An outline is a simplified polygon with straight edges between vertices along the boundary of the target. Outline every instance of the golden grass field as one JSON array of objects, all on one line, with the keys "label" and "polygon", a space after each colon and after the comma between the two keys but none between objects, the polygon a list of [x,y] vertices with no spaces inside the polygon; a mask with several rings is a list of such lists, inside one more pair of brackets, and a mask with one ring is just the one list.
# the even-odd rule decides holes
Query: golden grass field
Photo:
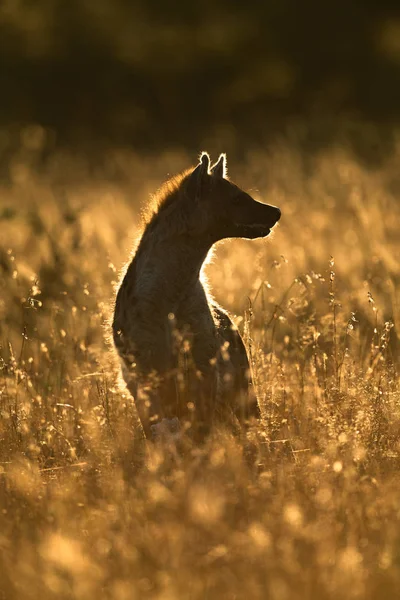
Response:
[{"label": "golden grass field", "polygon": [[132,400],[119,385],[115,362],[103,337],[119,271],[127,259],[140,221],[140,206],[165,178],[196,162],[196,158],[173,151],[150,160],[122,150],[111,152],[98,167],[67,154],[53,154],[40,169],[36,162],[43,131],[31,127],[22,136],[21,147],[9,163],[9,179],[0,192],[0,600],[269,599],[273,600],[392,599],[400,597],[400,391],[399,387],[400,267],[400,151],[376,170],[362,167],[343,150],[333,148],[307,159],[282,144],[267,154],[251,153],[241,165],[228,164],[232,178],[260,199],[282,207],[282,219],[271,240],[229,241],[219,246],[206,271],[216,299],[236,315],[250,352],[264,421],[252,436],[258,452],[254,464],[249,463],[239,442],[220,431],[205,446],[176,457],[144,443]]}]

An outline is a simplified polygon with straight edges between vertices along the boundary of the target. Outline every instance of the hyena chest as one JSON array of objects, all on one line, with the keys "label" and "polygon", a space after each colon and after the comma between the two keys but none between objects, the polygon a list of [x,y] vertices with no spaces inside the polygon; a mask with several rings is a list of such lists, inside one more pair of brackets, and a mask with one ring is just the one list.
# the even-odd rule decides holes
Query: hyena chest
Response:
[{"label": "hyena chest", "polygon": [[212,369],[215,364],[220,345],[217,329],[212,315],[208,305],[201,311],[192,312],[186,304],[182,309],[177,311],[176,319],[177,327],[180,337],[180,341],[184,350],[191,358],[195,367],[202,372],[207,372]]}]

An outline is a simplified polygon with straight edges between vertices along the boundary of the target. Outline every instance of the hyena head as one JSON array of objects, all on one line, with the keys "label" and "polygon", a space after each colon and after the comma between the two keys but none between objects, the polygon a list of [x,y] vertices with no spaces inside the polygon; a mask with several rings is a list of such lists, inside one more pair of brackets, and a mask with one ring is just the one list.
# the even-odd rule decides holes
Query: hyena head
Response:
[{"label": "hyena head", "polygon": [[258,202],[228,179],[226,173],[226,155],[220,155],[218,162],[211,167],[208,153],[202,153],[199,164],[183,181],[184,194],[191,203],[191,229],[194,234],[207,234],[216,241],[221,239],[239,237],[251,239],[267,236],[280,218],[281,212],[279,208]]}]

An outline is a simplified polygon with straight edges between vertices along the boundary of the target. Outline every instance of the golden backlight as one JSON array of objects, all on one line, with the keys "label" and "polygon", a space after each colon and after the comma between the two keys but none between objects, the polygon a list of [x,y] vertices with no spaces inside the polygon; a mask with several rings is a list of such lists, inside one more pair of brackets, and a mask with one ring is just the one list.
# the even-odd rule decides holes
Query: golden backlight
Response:
[{"label": "golden backlight", "polygon": [[319,152],[306,166],[295,146],[279,146],[268,154],[256,153],[229,167],[240,185],[260,200],[281,207],[282,217],[270,238],[255,241],[233,240],[219,245],[205,270],[215,297],[234,314],[248,348],[263,419],[251,436],[255,452],[248,457],[240,441],[217,429],[204,447],[190,449],[183,455],[144,442],[130,395],[119,384],[114,355],[105,341],[116,283],[141,225],[141,209],[166,177],[194,162],[195,157],[169,152],[149,160],[123,150],[110,153],[103,170],[94,173],[83,160],[64,153],[55,155],[44,170],[35,169],[33,156],[45,141],[45,131],[37,127],[25,131],[10,169],[11,180],[0,188],[0,597],[7,600],[94,599],[265,599],[396,598],[399,588],[400,501],[399,472],[400,392],[399,388],[400,260],[399,148],[379,169],[362,168],[342,147]]}]

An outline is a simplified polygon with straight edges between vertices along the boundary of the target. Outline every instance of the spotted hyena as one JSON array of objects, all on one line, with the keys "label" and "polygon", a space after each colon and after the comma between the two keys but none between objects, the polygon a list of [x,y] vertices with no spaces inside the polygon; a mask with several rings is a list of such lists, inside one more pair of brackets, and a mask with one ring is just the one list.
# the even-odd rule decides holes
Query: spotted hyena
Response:
[{"label": "spotted hyena", "polygon": [[185,424],[194,435],[203,436],[216,420],[232,426],[245,425],[260,416],[258,404],[251,384],[249,363],[243,340],[228,314],[213,300],[200,276],[201,268],[212,246],[224,238],[253,238],[266,237],[282,215],[279,209],[256,201],[227,178],[225,154],[211,168],[208,153],[203,153],[196,167],[167,182],[160,192],[158,206],[145,228],[118,290],[112,327],[114,344],[121,359],[123,376],[134,399],[146,437],[151,439],[166,424],[170,427]]}]

